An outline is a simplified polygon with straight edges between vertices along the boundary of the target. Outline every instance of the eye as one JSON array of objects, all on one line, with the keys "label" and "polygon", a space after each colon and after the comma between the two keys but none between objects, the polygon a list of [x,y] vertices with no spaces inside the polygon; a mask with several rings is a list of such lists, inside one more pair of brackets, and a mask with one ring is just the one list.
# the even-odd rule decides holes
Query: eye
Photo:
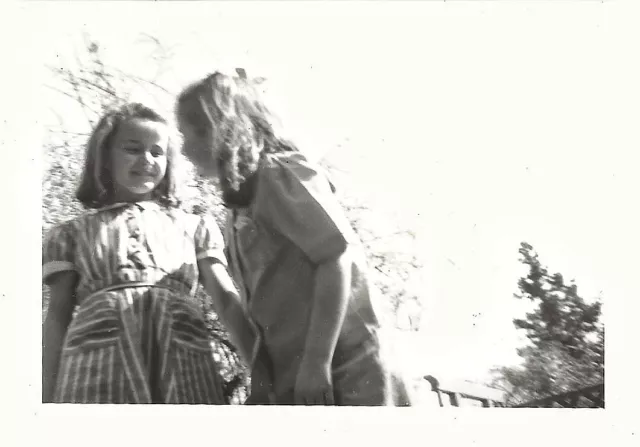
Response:
[{"label": "eye", "polygon": [[163,148],[159,147],[154,147],[151,151],[152,156],[155,158],[165,156],[165,151]]},{"label": "eye", "polygon": [[137,154],[142,150],[138,147],[132,146],[125,146],[123,149],[123,151],[129,154]]}]

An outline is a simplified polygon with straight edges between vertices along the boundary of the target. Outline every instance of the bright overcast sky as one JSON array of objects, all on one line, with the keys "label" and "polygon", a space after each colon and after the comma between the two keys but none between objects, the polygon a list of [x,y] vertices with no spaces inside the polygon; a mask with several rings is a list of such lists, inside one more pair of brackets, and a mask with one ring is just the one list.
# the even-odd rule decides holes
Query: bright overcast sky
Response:
[{"label": "bright overcast sky", "polygon": [[[251,76],[267,76],[290,130],[307,150],[339,160],[352,174],[353,190],[365,190],[370,204],[408,223],[418,233],[425,269],[424,301],[427,313],[414,359],[422,369],[472,379],[482,377],[492,365],[514,361],[516,338],[511,321],[519,309],[513,296],[519,276],[518,249],[520,241],[531,242],[550,269],[575,279],[584,298],[624,293],[623,276],[631,271],[628,252],[637,235],[637,164],[630,163],[631,142],[619,138],[619,129],[628,124],[613,112],[616,98],[612,91],[620,74],[614,70],[613,32],[606,6],[595,2],[577,6],[572,1],[551,11],[550,4],[505,7],[503,3],[487,2],[482,4],[413,2],[402,7],[388,3],[337,5],[320,4],[267,6],[257,4],[181,5],[123,5],[111,2],[107,5],[54,4],[45,21],[38,17],[34,48],[49,65],[68,56],[84,31],[97,40],[110,60],[124,68],[144,72],[146,66],[140,57],[149,47],[139,38],[141,32],[155,36],[174,53],[162,81],[173,90],[220,67],[246,67]],[[62,107],[50,92],[44,93],[40,113],[45,121],[49,108]]]}]

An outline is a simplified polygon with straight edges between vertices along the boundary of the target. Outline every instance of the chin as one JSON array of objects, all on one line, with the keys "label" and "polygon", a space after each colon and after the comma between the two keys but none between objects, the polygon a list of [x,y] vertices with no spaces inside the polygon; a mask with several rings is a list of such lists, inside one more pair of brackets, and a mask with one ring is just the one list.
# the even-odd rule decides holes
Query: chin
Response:
[{"label": "chin", "polygon": [[156,185],[143,185],[145,186],[133,187],[129,188],[130,193],[134,195],[141,196],[149,195],[155,189]]}]

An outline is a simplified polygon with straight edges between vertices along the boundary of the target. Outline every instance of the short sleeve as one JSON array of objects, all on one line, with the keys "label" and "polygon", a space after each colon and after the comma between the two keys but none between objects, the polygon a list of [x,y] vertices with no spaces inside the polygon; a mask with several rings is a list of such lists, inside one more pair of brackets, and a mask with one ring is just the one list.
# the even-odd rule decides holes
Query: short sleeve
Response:
[{"label": "short sleeve", "polygon": [[271,156],[262,167],[259,180],[254,213],[276,231],[289,239],[306,254],[312,262],[319,263],[337,257],[345,251],[350,242],[354,241],[355,235],[326,175],[312,164],[300,153],[294,153],[278,156]]},{"label": "short sleeve", "polygon": [[51,280],[55,274],[65,271],[78,271],[75,262],[76,240],[74,232],[74,228],[71,222],[67,222],[52,228],[47,234],[43,242],[42,262],[43,272],[43,283],[50,284]]},{"label": "short sleeve", "polygon": [[208,258],[213,258],[220,262],[226,266],[227,264],[226,258],[224,252],[224,242],[222,234],[215,220],[210,216],[202,216],[196,230],[195,237],[196,259],[200,260]]}]

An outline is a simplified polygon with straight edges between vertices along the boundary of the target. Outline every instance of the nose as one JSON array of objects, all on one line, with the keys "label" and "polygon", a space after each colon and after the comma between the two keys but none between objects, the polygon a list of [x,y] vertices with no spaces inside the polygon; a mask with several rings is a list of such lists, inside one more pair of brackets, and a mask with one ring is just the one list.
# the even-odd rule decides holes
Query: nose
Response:
[{"label": "nose", "polygon": [[154,157],[151,151],[149,150],[144,150],[146,151],[142,152],[141,157],[142,157],[144,162],[148,165],[150,165],[154,163]]}]

